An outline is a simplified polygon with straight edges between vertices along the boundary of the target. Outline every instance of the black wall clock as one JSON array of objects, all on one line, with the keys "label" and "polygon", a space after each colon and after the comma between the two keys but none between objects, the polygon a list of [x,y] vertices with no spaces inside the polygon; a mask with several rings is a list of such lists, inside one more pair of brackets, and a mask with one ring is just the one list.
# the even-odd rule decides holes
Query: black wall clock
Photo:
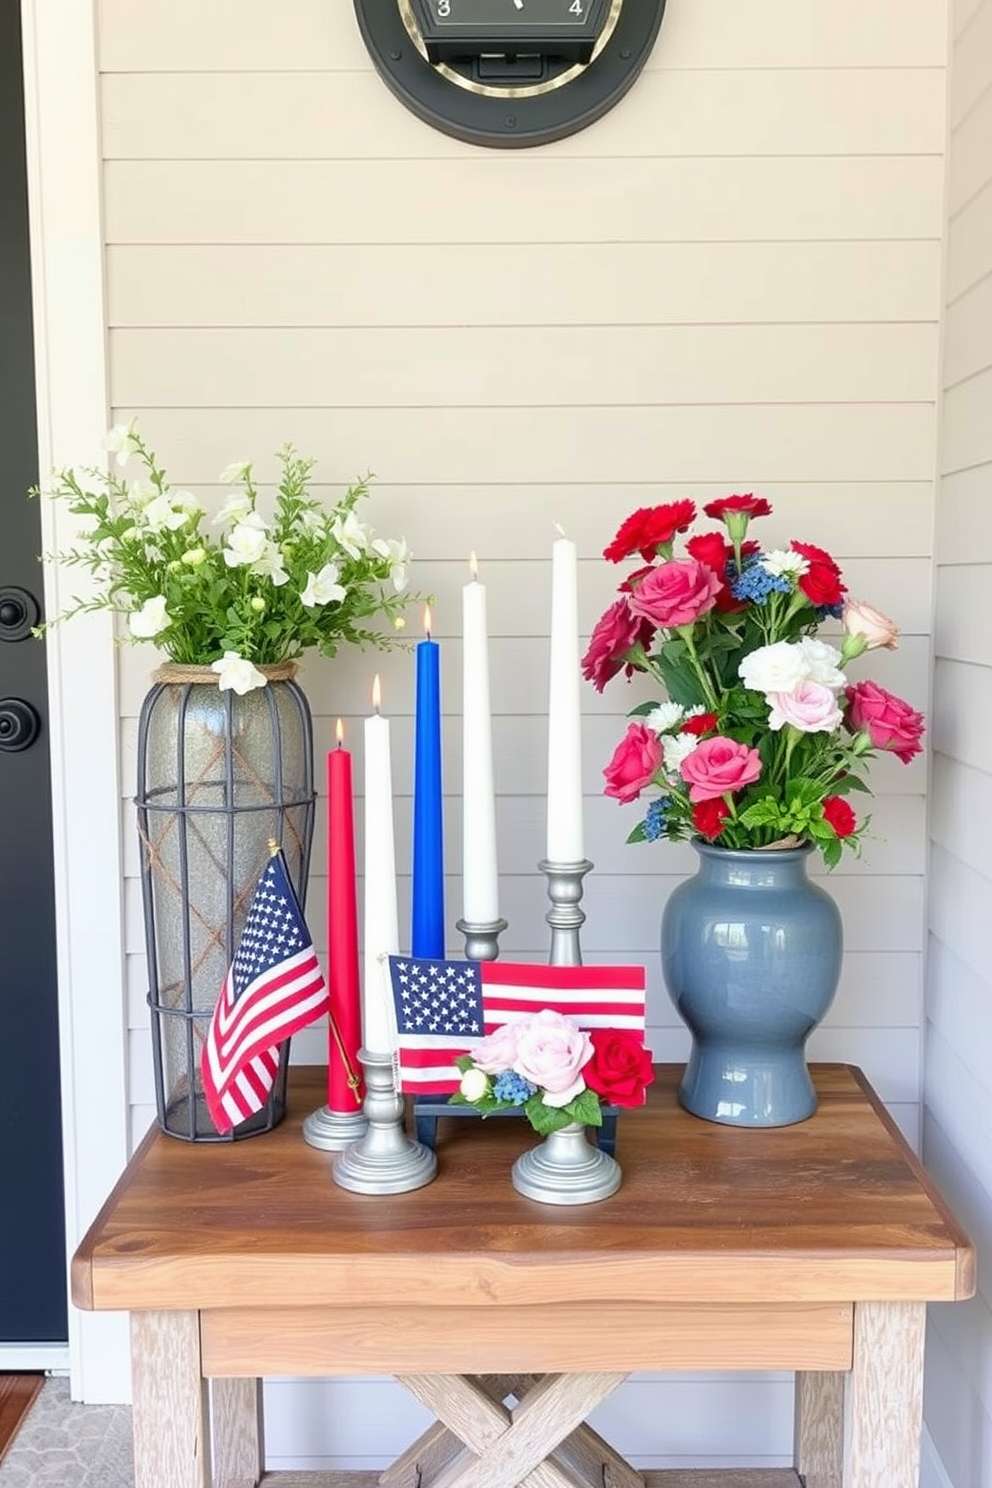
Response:
[{"label": "black wall clock", "polygon": [[613,107],[634,82],[649,54],[662,21],[666,0],[354,0],[359,27],[380,76],[405,106],[436,129],[472,143],[498,147],[533,146],[553,141],[586,127]]}]

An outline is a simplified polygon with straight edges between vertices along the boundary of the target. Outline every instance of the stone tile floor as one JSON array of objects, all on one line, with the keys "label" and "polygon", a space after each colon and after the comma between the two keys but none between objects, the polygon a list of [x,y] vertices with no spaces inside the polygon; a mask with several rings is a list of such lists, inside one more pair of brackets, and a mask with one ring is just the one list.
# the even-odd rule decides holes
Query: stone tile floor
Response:
[{"label": "stone tile floor", "polygon": [[47,1378],[0,1466],[0,1488],[134,1488],[130,1408],[125,1406],[85,1406],[71,1402],[68,1377]]}]

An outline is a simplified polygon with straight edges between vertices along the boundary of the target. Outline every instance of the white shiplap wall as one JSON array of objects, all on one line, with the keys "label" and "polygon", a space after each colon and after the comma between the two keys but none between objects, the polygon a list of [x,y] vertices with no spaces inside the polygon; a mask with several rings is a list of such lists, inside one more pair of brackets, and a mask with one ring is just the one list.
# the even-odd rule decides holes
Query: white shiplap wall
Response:
[{"label": "white shiplap wall", "polygon": [[953,1488],[992,1483],[992,1285],[988,1270],[992,1249],[992,1126],[988,1114],[992,1036],[992,976],[981,931],[992,905],[992,872],[988,846],[992,825],[992,651],[987,612],[992,577],[992,0],[959,0],[954,9],[950,87],[943,392],[936,532],[936,605],[929,932],[926,996],[924,1143],[925,1159],[979,1249],[979,1291],[969,1303],[931,1308],[926,1377],[926,1412],[929,1431]]},{"label": "white shiplap wall", "polygon": [[[756,489],[775,504],[769,539],[806,538],[834,549],[854,590],[900,618],[906,640],[871,673],[922,708],[928,699],[931,532],[944,124],[945,0],[753,0],[671,0],[653,59],[627,100],[591,130],[540,151],[485,152],[441,136],[407,114],[375,77],[345,0],[142,3],[99,0],[109,358],[114,417],[136,416],[176,480],[210,497],[223,464],[253,455],[264,478],[285,439],[319,458],[319,478],[333,489],[371,467],[378,475],[371,515],[383,532],[406,534],[418,557],[416,584],[436,593],[436,632],[444,645],[451,937],[459,909],[459,593],[470,548],[481,554],[490,601],[505,953],[544,956],[543,801],[549,559],[556,519],[580,544],[581,627],[587,635],[618,580],[597,555],[624,514],[644,502]],[[844,985],[812,1053],[861,1063],[915,1140],[920,1079],[925,768],[885,761],[877,773],[876,841],[832,879],[848,933]],[[649,967],[651,1041],[659,1058],[682,1058],[688,1043],[660,985],[656,932],[665,895],[691,865],[690,850],[625,848],[629,817],[600,795],[601,772],[637,692],[615,684],[604,697],[586,692],[584,729],[588,878],[586,958],[643,959]],[[786,1461],[790,1451],[789,1379],[680,1379],[629,1383],[599,1424],[645,1464]],[[271,1385],[268,1448],[272,1464],[381,1461],[413,1435],[420,1416],[387,1384]],[[151,1117],[137,863],[126,831],[132,1114],[137,1133]],[[355,740],[376,661],[345,656],[304,670],[322,741],[340,712]],[[412,669],[407,656],[382,662],[386,707],[396,722],[398,862],[408,862]],[[148,673],[148,655],[125,650],[120,667],[122,779],[133,778],[134,722]],[[317,848],[309,904],[318,947],[325,934],[323,864]],[[299,1039],[298,1055],[322,1057],[321,1034]]]}]

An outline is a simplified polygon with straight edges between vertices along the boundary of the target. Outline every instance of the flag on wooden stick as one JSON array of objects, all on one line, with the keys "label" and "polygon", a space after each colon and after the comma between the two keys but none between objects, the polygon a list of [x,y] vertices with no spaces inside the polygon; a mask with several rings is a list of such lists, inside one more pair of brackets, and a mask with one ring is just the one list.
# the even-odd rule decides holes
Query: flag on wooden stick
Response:
[{"label": "flag on wooden stick", "polygon": [[218,1131],[224,1134],[262,1108],[270,1093],[279,1066],[279,1045],[328,1009],[328,989],[281,852],[277,850],[268,862],[255,891],[238,947],[213,1014],[201,1059],[201,1071],[207,1107]]}]

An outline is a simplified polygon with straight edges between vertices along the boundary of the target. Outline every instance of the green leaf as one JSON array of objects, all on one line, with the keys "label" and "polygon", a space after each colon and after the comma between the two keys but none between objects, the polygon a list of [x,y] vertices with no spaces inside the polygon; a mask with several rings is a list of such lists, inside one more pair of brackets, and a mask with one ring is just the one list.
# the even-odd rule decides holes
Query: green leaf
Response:
[{"label": "green leaf", "polygon": [[573,1119],[585,1125],[598,1127],[602,1125],[602,1113],[600,1099],[592,1089],[587,1088],[565,1108],[570,1112]]},{"label": "green leaf", "polygon": [[548,1107],[544,1103],[542,1094],[537,1093],[529,1099],[524,1107],[524,1111],[534,1130],[543,1136],[563,1128],[572,1119],[563,1108]]}]

